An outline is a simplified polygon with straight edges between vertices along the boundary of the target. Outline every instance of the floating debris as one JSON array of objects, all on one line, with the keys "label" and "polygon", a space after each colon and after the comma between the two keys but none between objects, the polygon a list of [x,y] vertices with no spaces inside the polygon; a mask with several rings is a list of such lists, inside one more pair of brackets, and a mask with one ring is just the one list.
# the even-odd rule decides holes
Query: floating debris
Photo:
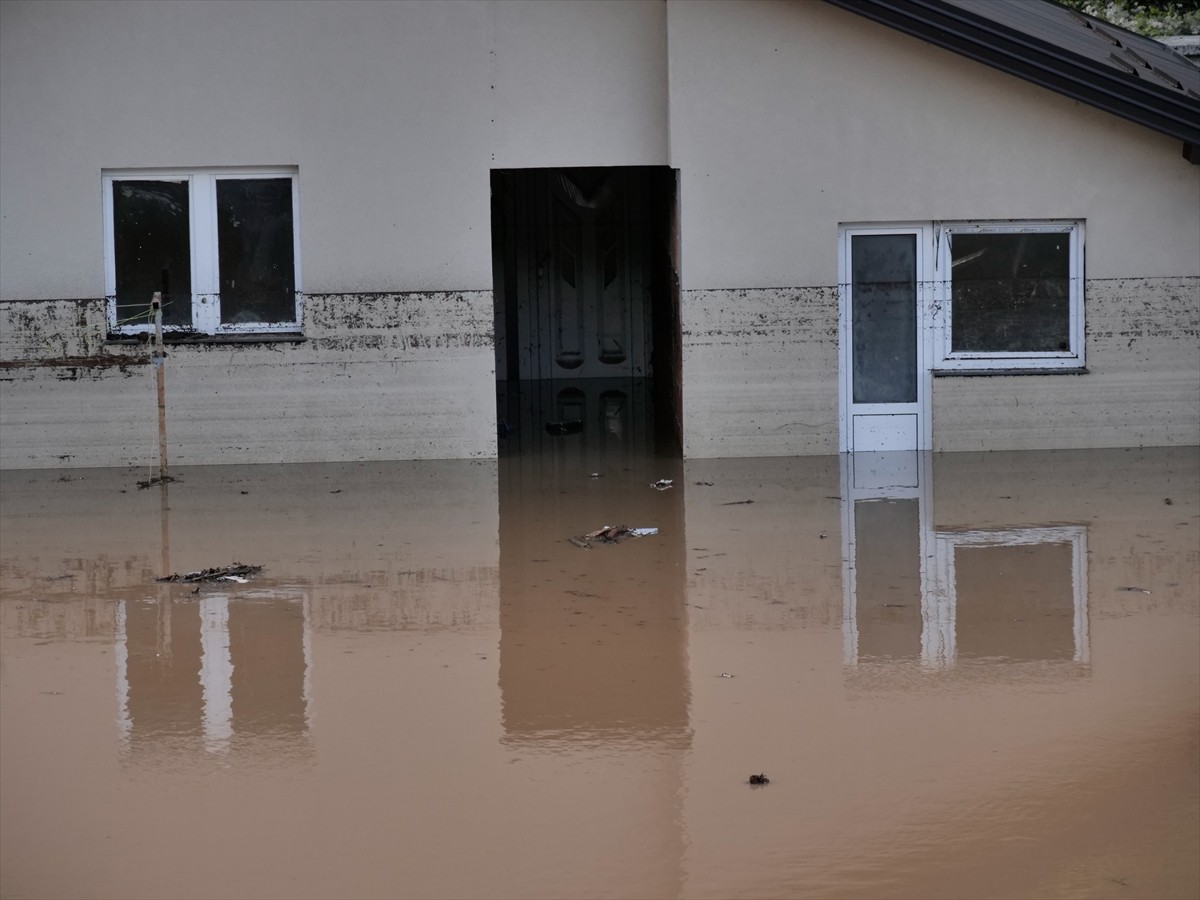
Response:
[{"label": "floating debris", "polygon": [[569,542],[582,549],[590,549],[593,543],[606,544],[613,544],[620,543],[630,538],[652,535],[658,533],[658,528],[650,527],[629,528],[623,525],[613,526],[606,525],[596,530],[583,535],[568,538]]},{"label": "floating debris", "polygon": [[598,472],[593,472],[589,474],[589,478],[596,479],[603,477],[602,473]]},{"label": "floating debris", "polygon": [[733,678],[736,677],[732,674],[726,672],[722,672],[719,677],[724,678]]},{"label": "floating debris", "polygon": [[1117,588],[1117,590],[1127,592],[1136,592],[1146,594],[1148,595],[1152,593],[1151,590],[1135,586],[1123,586]]},{"label": "floating debris", "polygon": [[702,481],[697,481],[693,483],[697,486],[713,486],[714,482]]},{"label": "floating debris", "polygon": [[746,499],[746,500],[727,502],[719,505],[725,506],[740,505],[746,505],[754,503],[754,499]]},{"label": "floating debris", "polygon": [[229,566],[212,568],[181,574],[177,573],[156,579],[159,582],[171,582],[188,583],[226,580],[241,583],[248,583],[249,577],[262,571],[263,565],[249,565],[235,562]]},{"label": "floating debris", "polygon": [[137,483],[139,490],[148,488],[155,485],[173,483],[180,480],[170,475],[161,477],[156,476],[144,481],[138,481]]},{"label": "floating debris", "polygon": [[664,491],[673,488],[673,479],[667,479],[660,479],[649,485],[653,488],[660,491]]},{"label": "floating debris", "polygon": [[752,785],[765,785],[770,783],[770,779],[761,773],[756,775],[752,773],[747,782]]}]

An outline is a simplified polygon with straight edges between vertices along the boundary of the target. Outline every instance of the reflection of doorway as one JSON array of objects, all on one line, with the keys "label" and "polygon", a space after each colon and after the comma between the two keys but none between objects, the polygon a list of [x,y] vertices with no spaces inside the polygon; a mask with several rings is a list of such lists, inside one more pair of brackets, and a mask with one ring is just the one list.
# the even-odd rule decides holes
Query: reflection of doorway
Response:
[{"label": "reflection of doorway", "polygon": [[931,437],[930,400],[930,372],[922,315],[924,289],[928,284],[930,238],[927,227],[843,228],[839,249],[841,297],[840,336],[841,452],[929,450]]},{"label": "reflection of doorway", "polygon": [[[685,746],[689,735],[684,519],[685,487],[660,492],[648,486],[659,477],[681,483],[682,461],[626,452],[620,447],[585,457],[601,477],[589,478],[579,456],[569,452],[509,454],[499,462],[500,683],[505,740],[518,744],[556,744],[561,751],[572,743],[602,740],[630,745]],[[658,528],[658,533],[613,546],[598,544],[586,550],[568,538],[609,524]]]},{"label": "reflection of doorway", "polygon": [[[661,424],[674,433],[679,405],[679,329],[677,268],[673,260],[676,183],[674,170],[663,167],[596,167],[492,171],[491,184],[497,381],[508,386],[508,397],[532,382],[602,379],[647,379],[653,386],[655,408],[662,411]],[[503,433],[508,410],[499,410]],[[554,421],[551,410],[544,421]]]}]

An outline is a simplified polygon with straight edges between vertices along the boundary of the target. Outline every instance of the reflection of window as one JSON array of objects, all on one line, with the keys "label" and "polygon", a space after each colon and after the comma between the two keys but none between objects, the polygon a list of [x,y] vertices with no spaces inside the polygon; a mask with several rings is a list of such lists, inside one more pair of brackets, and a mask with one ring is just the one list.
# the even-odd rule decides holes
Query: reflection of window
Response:
[{"label": "reflection of window", "polygon": [[933,622],[927,622],[924,653],[928,661],[950,662],[956,659],[1055,660],[1089,661],[1086,561],[1086,529],[1080,525],[987,531],[936,532],[937,577],[933,601],[927,606]]},{"label": "reflection of window", "polygon": [[129,747],[170,746],[177,750],[200,749],[213,753],[261,746],[264,741],[273,740],[273,759],[282,748],[306,750],[312,710],[309,608],[304,596],[257,596],[237,598],[214,592],[187,603],[168,600],[121,603],[116,612],[118,725]]},{"label": "reflection of window", "polygon": [[937,234],[937,297],[940,310],[936,364],[941,369],[1081,368],[1084,363],[1082,224],[1075,222],[943,225]]},{"label": "reflection of window", "polygon": [[162,294],[164,327],[206,333],[295,330],[300,322],[296,172],[287,170],[228,171],[214,170],[182,173],[113,173],[104,175],[106,289],[110,330],[117,332],[147,331],[152,325],[150,306],[153,293]]}]

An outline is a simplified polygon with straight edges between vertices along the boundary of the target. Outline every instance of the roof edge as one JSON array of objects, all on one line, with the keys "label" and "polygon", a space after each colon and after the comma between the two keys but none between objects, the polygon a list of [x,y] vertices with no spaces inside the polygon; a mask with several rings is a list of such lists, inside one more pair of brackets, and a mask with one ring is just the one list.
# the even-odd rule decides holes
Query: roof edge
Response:
[{"label": "roof edge", "polygon": [[1192,102],[1187,94],[1122,71],[1025,34],[941,0],[826,0],[828,3],[1107,112],[1194,146],[1200,145],[1200,98]]}]

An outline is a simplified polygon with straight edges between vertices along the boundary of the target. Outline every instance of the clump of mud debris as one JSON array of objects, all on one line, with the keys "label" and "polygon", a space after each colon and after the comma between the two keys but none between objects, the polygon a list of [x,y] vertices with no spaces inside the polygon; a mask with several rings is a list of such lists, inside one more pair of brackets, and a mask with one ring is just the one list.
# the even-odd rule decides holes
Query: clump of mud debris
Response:
[{"label": "clump of mud debris", "polygon": [[182,574],[175,573],[155,580],[159,582],[168,582],[189,583],[225,580],[243,580],[262,571],[263,565],[249,565],[234,561],[230,566],[209,568]]},{"label": "clump of mud debris", "polygon": [[615,526],[607,525],[581,536],[574,536],[567,538],[569,542],[582,549],[590,549],[593,544],[617,544],[631,538],[657,534],[658,528],[629,528],[623,525]]}]

